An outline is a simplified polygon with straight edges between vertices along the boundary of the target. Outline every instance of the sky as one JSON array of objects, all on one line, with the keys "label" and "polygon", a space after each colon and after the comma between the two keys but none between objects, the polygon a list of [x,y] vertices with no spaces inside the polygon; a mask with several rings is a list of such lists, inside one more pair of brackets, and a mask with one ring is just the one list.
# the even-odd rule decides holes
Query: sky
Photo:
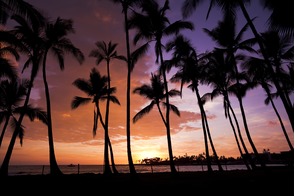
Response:
[{"label": "sky", "polygon": [[[107,0],[53,0],[49,1],[27,0],[33,5],[42,10],[53,20],[58,17],[74,20],[75,33],[69,36],[75,46],[82,50],[85,56],[85,62],[81,65],[71,56],[65,56],[65,69],[61,71],[55,59],[48,57],[47,72],[52,109],[52,118],[55,154],[58,164],[103,164],[104,136],[101,125],[99,125],[96,136],[92,135],[94,105],[90,104],[81,106],[75,110],[71,110],[71,102],[74,96],[87,97],[84,93],[71,84],[78,78],[88,79],[92,68],[97,68],[102,74],[106,74],[106,66],[105,61],[98,65],[95,64],[95,58],[89,56],[90,51],[95,48],[95,41],[118,43],[117,49],[118,54],[126,55],[125,46],[125,37],[123,25],[123,18],[120,5],[116,5]],[[287,143],[273,109],[264,104],[265,93],[260,89],[250,90],[243,101],[251,136],[259,153],[268,148],[271,152],[279,153],[290,149]],[[171,132],[173,156],[198,155],[204,152],[204,141],[199,110],[195,94],[185,87],[183,98],[179,97],[172,99],[172,103],[177,106],[181,113],[181,117],[171,114]],[[139,163],[140,159],[156,157],[168,158],[166,130],[156,108],[133,125],[131,121],[131,148],[134,163]],[[126,129],[126,91],[127,65],[114,59],[111,63],[111,85],[117,88],[116,95],[121,105],[110,104],[109,134],[113,147],[114,156],[116,164],[128,164],[127,156]],[[47,127],[39,121],[31,122],[26,118],[23,123],[25,127],[24,141],[22,146],[16,141],[10,163],[11,165],[22,164],[49,164],[49,153],[47,133]],[[229,121],[224,117],[221,97],[205,104],[205,109],[208,117],[211,134],[218,156],[234,157],[235,158],[240,156]],[[187,20],[194,22],[195,30],[182,32],[190,39],[199,53],[211,50],[216,46],[202,30],[202,28],[213,29],[221,18],[220,9],[213,9],[210,16],[206,21],[207,3],[205,0]],[[132,73],[132,89],[145,83],[149,83],[150,74],[156,69],[154,51],[152,48],[136,65]],[[267,27],[267,19],[270,13],[261,7],[258,1],[253,1],[247,8],[251,17],[257,17],[254,23],[259,31],[264,31]],[[40,72],[33,89],[30,103],[45,109],[45,96],[42,78]],[[181,8],[182,1],[170,0],[170,9],[167,13],[171,22],[182,19]],[[142,108],[150,101],[136,94],[131,94],[131,118]],[[249,151],[252,152],[244,131],[239,107],[235,97],[231,97],[232,104],[239,120],[242,134]],[[282,116],[290,138],[293,144],[293,133],[280,99],[276,103],[279,111]],[[9,143],[12,131],[7,132],[0,150],[0,160],[2,161]],[[201,86],[200,95],[210,92],[210,88]],[[243,17],[239,14],[239,27],[245,24]],[[29,69],[21,76],[25,78],[29,76]],[[253,36],[249,30],[246,35],[245,39]],[[177,88],[176,84],[169,84],[169,88]],[[20,71],[22,67],[22,58],[18,64]],[[169,59],[169,53],[164,57]],[[102,103],[101,108],[106,107]]]}]

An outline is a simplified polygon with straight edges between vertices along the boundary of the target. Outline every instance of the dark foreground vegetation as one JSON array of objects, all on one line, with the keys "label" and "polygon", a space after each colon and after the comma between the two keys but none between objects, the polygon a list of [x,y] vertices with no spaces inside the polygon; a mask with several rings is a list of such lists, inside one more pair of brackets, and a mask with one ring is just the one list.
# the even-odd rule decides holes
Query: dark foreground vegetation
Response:
[{"label": "dark foreground vegetation", "polygon": [[[180,172],[175,176],[170,173],[138,173],[135,177],[129,173],[122,173],[114,175],[106,176],[102,174],[73,174],[57,176],[47,175],[8,176],[1,179],[1,189],[2,193],[9,191],[10,195],[15,195],[19,193],[23,195],[111,195],[169,195],[167,194],[176,195],[220,195],[224,196],[231,195],[249,195],[253,196],[257,195],[262,196],[276,195],[281,196],[294,196],[294,168],[290,167],[275,167],[270,168],[266,171],[262,170],[252,171],[242,170],[222,171],[215,171],[211,173],[205,172]],[[12,184],[14,188],[10,188]]]}]

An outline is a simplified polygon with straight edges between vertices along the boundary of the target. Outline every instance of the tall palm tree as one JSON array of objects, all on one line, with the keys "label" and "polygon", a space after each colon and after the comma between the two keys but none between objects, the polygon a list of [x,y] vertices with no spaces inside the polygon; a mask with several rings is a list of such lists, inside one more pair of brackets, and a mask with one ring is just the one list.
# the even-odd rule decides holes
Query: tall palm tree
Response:
[{"label": "tall palm tree", "polygon": [[[24,100],[28,89],[29,81],[25,79],[22,80],[13,80],[15,81],[4,80],[0,82],[0,101],[1,99],[0,108],[0,122],[4,122],[2,121],[5,120],[2,131],[0,137],[0,146],[1,146],[9,121],[14,129],[17,124],[17,119],[16,115],[20,115],[23,109],[23,106],[20,106]],[[38,119],[42,122],[47,125],[47,114],[41,108],[35,107],[28,105],[24,112],[27,117],[32,121]],[[24,128],[25,127],[21,126],[21,132],[20,130],[19,135],[21,146],[23,142]]]},{"label": "tall palm tree", "polygon": [[[95,57],[96,59],[96,65],[99,65],[102,61],[106,61],[107,71],[108,85],[109,90],[111,86],[110,61],[113,59],[118,59],[126,61],[126,59],[124,56],[120,55],[117,54],[116,48],[118,44],[116,43],[112,43],[110,40],[108,44],[107,44],[103,41],[99,41],[95,43],[96,47],[98,47],[92,50],[91,51],[89,55],[91,57]],[[107,150],[109,145],[111,150],[113,148],[111,148],[111,143],[108,132],[109,122],[109,114],[110,106],[109,107],[110,101],[111,100],[107,99],[106,106],[105,121],[104,121],[106,129],[105,132],[107,133],[105,136],[105,153],[108,154]],[[114,173],[118,173],[117,169],[116,169],[112,151],[111,151],[112,159],[111,158],[112,164],[112,168]]]},{"label": "tall palm tree", "polygon": [[72,20],[62,19],[58,17],[55,22],[48,22],[45,28],[44,46],[43,63],[42,69],[44,86],[45,90],[46,100],[47,113],[48,117],[48,134],[49,148],[50,170],[50,175],[56,175],[63,174],[59,168],[55,157],[53,135],[52,124],[51,111],[51,107],[50,94],[47,80],[46,71],[46,66],[47,56],[50,51],[58,60],[59,66],[61,70],[64,70],[64,54],[71,54],[81,65],[84,60],[84,56],[82,52],[76,47],[74,45],[68,37],[67,39],[68,33],[74,33],[73,22]]},{"label": "tall palm tree", "polygon": [[[243,101],[242,97],[246,95],[245,89],[249,89],[250,91],[249,85],[241,83],[241,75],[238,68],[237,61],[237,51],[241,50],[249,52],[257,52],[251,47],[255,44],[255,39],[248,39],[244,41],[242,39],[244,34],[248,28],[248,23],[244,25],[240,31],[236,35],[236,18],[231,15],[225,15],[223,21],[219,22],[217,27],[212,30],[204,29],[205,32],[215,41],[216,41],[219,46],[218,50],[224,50],[228,59],[226,60],[229,67],[228,71],[232,72],[232,76],[234,76],[236,84],[232,86],[235,91],[239,104],[243,121],[244,126],[247,137],[248,140],[256,157],[261,164],[262,167],[265,167],[264,161],[259,158],[259,154],[253,141],[250,132],[248,125],[244,107],[243,105]],[[255,168],[255,164],[252,164],[252,167]]]},{"label": "tall palm tree", "polygon": [[10,160],[13,150],[16,139],[21,129],[20,124],[21,126],[25,113],[24,113],[28,106],[32,88],[41,63],[43,48],[42,34],[44,27],[43,25],[32,24],[24,19],[24,18],[18,15],[14,15],[10,18],[12,18],[17,24],[11,32],[19,39],[26,48],[26,55],[28,55],[28,58],[23,67],[23,71],[31,65],[32,67],[30,77],[30,82],[24,103],[23,107],[23,111],[20,115],[18,120],[17,125],[13,133],[6,153],[1,166],[0,171],[1,176],[8,176],[8,168]]},{"label": "tall palm tree", "polygon": [[130,117],[130,102],[131,82],[131,73],[133,69],[134,65],[134,63],[132,63],[131,56],[130,42],[128,24],[128,11],[129,9],[133,10],[133,6],[137,6],[143,1],[141,0],[111,0],[115,3],[120,3],[122,6],[122,11],[124,15],[124,21],[125,39],[126,43],[127,63],[127,78],[126,99],[126,128],[127,148],[127,154],[128,160],[129,170],[131,174],[136,174],[136,171],[133,162],[131,147],[131,138]]},{"label": "tall palm tree", "polygon": [[[76,96],[73,99],[71,103],[71,108],[74,109],[78,108],[80,105],[84,105],[90,102],[95,103],[94,113],[93,136],[95,136],[98,123],[98,118],[105,132],[105,135],[109,134],[106,131],[107,130],[106,125],[103,120],[100,110],[100,101],[104,101],[108,99],[114,103],[120,105],[119,100],[113,95],[116,91],[116,87],[108,88],[108,76],[101,76],[99,72],[94,68],[91,71],[89,81],[81,78],[76,79],[72,84],[76,87],[87,94],[88,96],[87,98]],[[105,150],[104,157],[104,172],[103,170],[104,175],[108,175],[112,173],[109,162],[108,150]],[[109,143],[108,142],[108,136],[105,136],[105,142]],[[105,145],[105,149],[109,147]]]},{"label": "tall palm tree", "polygon": [[[277,74],[281,81],[281,83],[285,83],[285,82],[290,84],[290,89],[286,89],[286,94],[293,92],[293,84],[291,81],[292,76],[287,73],[284,67],[293,61],[293,47],[290,46],[290,40],[285,36],[279,37],[278,32],[270,31],[262,34],[264,39],[263,39],[267,46],[266,49],[269,50],[268,54],[272,54],[272,60],[276,66]],[[251,78],[251,80],[260,85],[265,91],[267,96],[265,100],[265,104],[271,103],[272,107],[277,115],[279,121],[283,132],[291,151],[295,150],[288,136],[286,129],[279,113],[277,109],[273,100],[274,96],[272,92],[271,93],[272,87],[272,82],[271,77],[264,60],[258,57],[251,56],[244,60],[242,64],[242,68],[246,71]]]},{"label": "tall palm tree", "polygon": [[[166,47],[167,51],[172,51],[172,59],[165,61],[167,69],[171,69],[172,66],[174,66],[178,69],[176,73],[172,76],[171,81],[174,82],[180,82],[181,84],[180,88],[182,93],[183,84],[188,84],[188,88],[191,88],[196,94],[198,104],[201,114],[203,132],[204,136],[205,152],[207,164],[208,172],[213,171],[211,165],[211,159],[209,151],[208,140],[209,139],[215,158],[218,163],[218,157],[214,147],[209,128],[207,121],[207,119],[204,108],[204,103],[199,92],[199,82],[202,76],[202,72],[197,54],[195,50],[191,44],[189,40],[188,40],[182,35],[178,35],[175,39],[167,43]],[[221,164],[217,164],[220,170],[222,170]]]},{"label": "tall palm tree", "polygon": [[[166,93],[166,104],[169,105],[168,85],[166,73],[166,68],[164,67],[163,48],[162,39],[166,36],[173,35],[179,33],[181,30],[186,29],[193,30],[194,26],[191,22],[179,20],[175,22],[171,23],[170,22],[166,15],[167,10],[169,10],[169,0],[166,0],[163,6],[164,7],[160,7],[157,1],[143,1],[141,8],[142,8],[141,13],[134,12],[130,18],[130,28],[136,30],[133,42],[137,44],[139,40],[147,40],[148,43],[155,41],[155,49],[156,61],[160,66],[160,73],[163,77],[164,84]],[[166,111],[166,121],[167,125],[166,128],[168,143],[169,158],[171,171],[173,173],[177,173],[173,159],[173,155],[171,138],[170,133],[170,108],[168,107]]]},{"label": "tall palm tree", "polygon": [[[289,119],[292,124],[292,127],[294,127],[294,121],[293,123],[294,115],[294,106],[288,102],[287,98],[284,93],[280,84],[280,81],[278,81],[273,67],[272,66],[269,55],[266,50],[262,39],[260,34],[257,30],[245,6],[251,0],[239,0],[235,1],[221,0],[210,0],[209,8],[207,14],[207,18],[208,18],[212,7],[216,5],[220,7],[225,14],[226,15],[230,15],[236,18],[236,8],[240,8],[244,17],[249,25],[250,28],[258,44],[264,59],[266,63],[272,78],[275,86],[282,101],[287,114]],[[185,18],[191,15],[196,8],[204,0],[184,0],[182,8],[182,13]],[[289,2],[288,4],[283,4],[289,6],[290,6]],[[273,0],[265,0],[270,2]],[[273,8],[275,6],[268,6]],[[277,20],[281,22],[284,20]],[[285,11],[287,9],[281,9]],[[272,4],[267,4],[270,5]]]},{"label": "tall palm tree", "polygon": [[[161,107],[165,108],[167,110],[169,107],[176,115],[180,116],[180,112],[176,106],[166,102],[165,103],[166,99],[165,84],[163,82],[162,76],[159,74],[151,74],[150,82],[152,83],[148,84],[144,84],[140,87],[136,87],[133,91],[133,93],[138,94],[150,100],[151,100],[150,104],[145,107],[138,112],[136,114],[133,118],[133,123],[135,123],[144,116],[148,114],[153,108],[155,106],[156,106],[160,114],[162,120],[167,130],[168,123],[162,111]],[[175,89],[172,89],[167,93],[169,97],[179,96],[181,92]]]},{"label": "tall palm tree", "polygon": [[[230,91],[228,90],[233,82],[234,77],[232,76],[231,67],[228,65],[225,51],[220,50],[216,49],[205,56],[208,60],[208,62],[204,64],[204,72],[206,76],[201,80],[202,84],[206,84],[211,86],[213,88],[212,92],[205,95],[206,97],[209,96],[211,100],[220,95],[224,96],[223,97],[223,105],[225,113],[225,117],[228,118],[233,131],[238,148],[241,156],[248,170],[251,170],[247,162],[250,160],[245,158],[250,156],[247,149],[243,138],[242,137],[238,122],[230,101],[229,96]],[[238,139],[235,127],[234,126],[232,118],[231,119],[231,114],[233,115],[237,129],[240,141]],[[241,142],[243,148],[245,152],[245,156],[240,146],[240,142]],[[252,164],[256,164],[253,161]]]}]

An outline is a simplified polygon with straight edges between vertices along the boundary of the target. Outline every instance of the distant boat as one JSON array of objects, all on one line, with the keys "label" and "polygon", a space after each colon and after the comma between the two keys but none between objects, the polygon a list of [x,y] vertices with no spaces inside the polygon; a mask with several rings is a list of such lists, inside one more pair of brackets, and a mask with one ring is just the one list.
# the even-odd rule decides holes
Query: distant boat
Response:
[{"label": "distant boat", "polygon": [[75,167],[75,165],[73,164],[69,164],[68,167]]}]

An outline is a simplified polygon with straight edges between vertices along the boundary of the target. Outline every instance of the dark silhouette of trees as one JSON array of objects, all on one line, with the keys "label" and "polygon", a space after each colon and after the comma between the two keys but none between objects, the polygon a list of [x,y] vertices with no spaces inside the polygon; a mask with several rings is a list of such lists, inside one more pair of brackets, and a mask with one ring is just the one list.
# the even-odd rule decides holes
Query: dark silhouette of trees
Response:
[{"label": "dark silhouette of trees", "polygon": [[130,121],[131,123],[130,116],[130,109],[131,105],[130,101],[131,87],[131,74],[133,70],[136,61],[131,57],[130,41],[128,20],[128,16],[129,10],[133,11],[133,6],[135,7],[139,6],[142,2],[144,0],[111,0],[115,3],[120,3],[122,6],[122,10],[124,17],[124,21],[125,39],[126,43],[127,63],[127,78],[126,99],[126,129],[127,149],[127,154],[128,160],[129,170],[131,174],[136,174],[136,171],[133,162],[131,147],[131,134]]},{"label": "dark silhouette of trees", "polygon": [[[96,65],[99,65],[102,61],[106,61],[107,71],[108,85],[109,90],[111,85],[110,66],[110,61],[114,59],[126,60],[124,56],[120,55],[117,55],[117,53],[116,48],[118,44],[116,43],[112,43],[111,41],[107,44],[103,41],[99,41],[95,43],[96,47],[95,49],[91,50],[90,54],[88,55],[91,57],[95,57],[96,59]],[[112,147],[108,132],[109,122],[110,99],[108,97],[106,104],[105,122],[104,120],[106,130],[105,131],[105,155],[108,155],[108,146],[109,146],[111,150],[111,154],[112,168],[114,173],[118,173],[117,168],[116,170],[113,154]],[[110,91],[107,92],[110,93]]]},{"label": "dark silhouette of trees", "polygon": [[[102,126],[105,131],[106,136],[104,141],[108,143],[108,137],[106,131],[107,130],[105,122],[103,120],[102,115],[100,111],[100,101],[104,101],[108,99],[114,103],[120,105],[119,100],[113,95],[116,91],[116,87],[108,88],[108,76],[102,76],[94,67],[91,71],[89,81],[81,78],[76,79],[72,84],[89,96],[85,98],[77,96],[74,97],[71,103],[71,108],[74,109],[78,108],[80,105],[84,105],[91,102],[95,104],[94,115],[93,136],[95,136],[98,123],[98,118]],[[112,173],[110,168],[108,152],[109,151],[105,150],[104,159],[104,172],[103,170],[104,175],[108,175]],[[108,149],[108,145],[104,147]]]},{"label": "dark silhouette of trees", "polygon": [[58,17],[54,22],[48,22],[44,30],[45,32],[45,36],[43,39],[44,43],[43,64],[42,69],[44,86],[45,90],[46,100],[47,113],[48,117],[48,134],[49,148],[50,170],[50,175],[58,175],[63,174],[59,168],[55,157],[53,135],[51,113],[51,107],[50,94],[47,80],[46,71],[46,64],[47,56],[50,52],[57,58],[59,65],[60,69],[64,71],[64,59],[65,54],[71,54],[81,65],[84,60],[84,56],[82,52],[75,46],[67,36],[71,33],[75,33],[73,26],[73,21],[69,19],[62,19]]},{"label": "dark silhouette of trees", "polygon": [[[165,36],[173,35],[178,33],[182,30],[186,29],[191,30],[194,28],[191,22],[179,20],[171,24],[165,13],[169,10],[169,2],[170,1],[166,0],[162,8],[156,1],[143,1],[141,8],[141,13],[133,12],[133,14],[130,18],[130,28],[136,30],[136,32],[133,40],[135,44],[140,40],[147,40],[149,44],[150,42],[155,41],[155,47],[156,63],[159,63],[159,68],[161,76],[162,74],[166,93],[166,104],[169,105],[168,82],[166,74],[167,69],[164,65],[163,51],[163,47],[162,40]],[[168,146],[168,150],[170,161],[171,173],[177,173],[175,166],[173,162],[173,155],[171,138],[170,133],[170,109],[168,106],[166,109],[166,127]]]},{"label": "dark silhouette of trees", "polygon": [[[151,74],[151,80],[150,78],[151,84],[149,85],[145,84],[141,86],[134,89],[133,92],[151,100],[150,104],[146,106],[138,112],[137,113],[133,118],[133,122],[135,123],[141,118],[146,115],[152,110],[154,106],[156,106],[160,114],[162,120],[167,130],[168,123],[161,109],[161,107],[165,108],[167,110],[169,107],[176,115],[180,116],[180,112],[176,106],[166,102],[165,103],[166,99],[165,84],[163,83],[162,76],[159,74]],[[173,89],[167,92],[167,93],[169,97],[179,96],[180,92],[177,89]],[[169,159],[170,161],[170,156]]]},{"label": "dark silhouette of trees", "polygon": [[[45,22],[41,23],[30,23],[22,17],[18,15],[13,15],[12,18],[17,24],[11,32],[18,39],[19,39],[22,45],[25,49],[25,53],[28,57],[28,58],[23,67],[23,71],[31,65],[32,67],[30,76],[28,89],[24,103],[22,112],[20,115],[16,125],[17,125],[13,133],[6,153],[1,166],[0,171],[1,176],[8,176],[8,168],[10,160],[13,150],[16,139],[19,134],[21,130],[21,126],[26,110],[28,106],[32,88],[41,63],[43,48],[43,44],[41,35],[42,31]],[[39,15],[40,13],[36,14]]]},{"label": "dark silhouette of trees", "polygon": [[[9,122],[12,129],[15,129],[17,125],[17,116],[24,112],[25,116],[29,118],[32,122],[36,119],[41,120],[39,121],[43,122],[46,126],[48,121],[47,115],[45,111],[38,107],[33,107],[32,105],[28,105],[25,111],[22,111],[23,109],[22,103],[26,95],[29,84],[29,81],[25,79],[21,80],[20,79],[11,81],[7,80],[2,80],[0,83],[0,101],[1,99],[0,108],[0,122],[4,122],[3,128],[0,137],[0,147],[1,145]],[[19,134],[20,144],[23,145],[24,128],[21,124]]]},{"label": "dark silhouette of trees", "polygon": [[[290,65],[294,56],[292,51],[295,48],[290,46],[290,39],[286,36],[280,36],[277,32],[269,31],[262,34],[263,39],[269,54],[271,54],[274,63],[276,67],[276,72],[279,79],[282,83],[286,83],[290,85],[285,85],[289,89],[284,89],[286,96],[289,97],[289,95],[293,90],[294,88],[292,80],[292,73],[288,72],[288,68],[285,67]],[[267,105],[270,103],[276,114],[280,123],[283,133],[289,146],[291,151],[295,151],[288,135],[282,119],[275,105],[274,100],[277,96],[277,94],[272,92],[273,86],[272,80],[268,69],[263,58],[252,56],[250,56],[244,60],[241,65],[242,69],[246,71],[250,78],[252,82],[262,87],[266,93],[265,105]]]}]

